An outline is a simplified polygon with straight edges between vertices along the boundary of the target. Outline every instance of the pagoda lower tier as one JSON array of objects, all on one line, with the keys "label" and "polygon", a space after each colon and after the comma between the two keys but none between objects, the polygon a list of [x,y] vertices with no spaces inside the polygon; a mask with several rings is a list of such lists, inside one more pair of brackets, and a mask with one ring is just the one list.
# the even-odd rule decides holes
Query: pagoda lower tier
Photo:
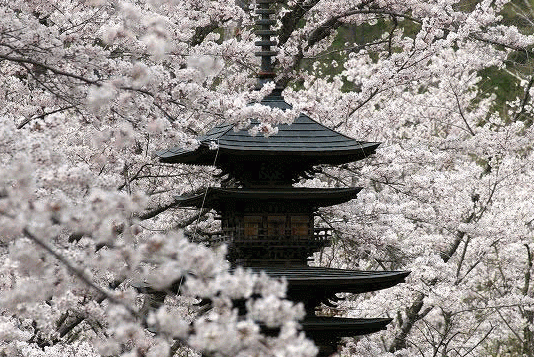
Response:
[{"label": "pagoda lower tier", "polygon": [[343,337],[351,337],[364,335],[377,332],[386,329],[388,324],[393,320],[389,318],[375,318],[365,319],[351,318],[307,316],[301,323],[302,329],[305,333],[307,337],[313,340],[319,350],[317,357],[324,357],[329,356],[337,351]]},{"label": "pagoda lower tier", "polygon": [[[321,302],[331,306],[330,301],[339,299],[334,295],[339,292],[355,293],[381,290],[403,282],[409,273],[405,271],[370,271],[352,270],[318,267],[294,267],[290,268],[276,267],[248,267],[255,273],[264,272],[272,278],[283,278],[288,282],[287,295],[288,299],[295,302],[304,302],[307,315],[299,323],[306,336],[314,341],[319,350],[318,357],[325,357],[335,353],[342,337],[354,337],[373,333],[386,329],[392,318],[354,318],[323,316],[315,316],[315,309]],[[183,283],[184,277],[175,282],[169,289],[162,291],[154,289],[149,285],[141,281],[133,284],[138,290],[150,296],[149,303],[151,308],[156,309],[162,305],[165,297],[168,293],[179,293],[179,288]],[[262,332],[269,336],[278,336],[280,328],[271,328],[260,324]],[[237,307],[245,314],[245,300],[233,301]],[[201,304],[210,303],[204,299]]]},{"label": "pagoda lower tier", "polygon": [[406,271],[373,271],[351,270],[321,267],[300,266],[302,267],[248,267],[248,269],[255,273],[265,272],[271,278],[283,279],[287,280],[287,298],[295,302],[303,302],[307,313],[305,319],[301,322],[302,328],[310,338],[316,339],[314,335],[319,334],[329,340],[324,334],[332,336],[357,336],[372,333],[386,328],[391,319],[387,318],[347,318],[320,316],[315,315],[316,308],[322,303],[329,306],[340,300],[335,294],[340,293],[359,293],[376,291],[392,287],[403,282],[410,272]]},{"label": "pagoda lower tier", "polygon": [[[260,266],[262,267],[246,267],[255,273],[265,272],[270,278],[284,278],[287,282],[287,298],[292,301],[304,303],[306,312],[304,319],[299,322],[307,337],[313,340],[319,349],[319,356],[328,356],[335,352],[343,337],[354,337],[373,333],[386,329],[392,318],[353,318],[326,316],[316,316],[316,309],[322,304],[335,308],[335,303],[340,300],[335,293],[360,293],[381,290],[391,287],[403,282],[410,272],[406,271],[373,271],[351,270],[321,267],[300,266],[284,267]],[[277,336],[279,329],[262,326],[262,331],[268,335]],[[237,306],[245,307],[244,302],[237,302]]]},{"label": "pagoda lower tier", "polygon": [[[223,188],[212,187],[202,192],[181,196],[176,200],[180,206],[214,209],[221,217],[221,231],[211,235],[210,245],[228,244],[228,259],[234,267],[240,266],[257,273],[264,272],[272,278],[284,278],[287,282],[287,298],[293,302],[303,302],[307,316],[300,322],[302,330],[314,341],[320,350],[319,356],[328,356],[333,353],[341,338],[369,334],[386,328],[391,319],[387,318],[353,318],[322,316],[317,316],[316,311],[322,305],[334,307],[338,299],[337,293],[351,293],[355,294],[375,291],[392,287],[403,282],[410,272],[403,271],[367,271],[308,266],[309,256],[330,244],[332,236],[332,228],[314,226],[314,217],[319,208],[344,203],[356,197],[361,188],[357,187],[341,188],[309,188],[280,186],[276,187]],[[264,326],[263,331],[268,334],[277,334],[276,329],[270,329]],[[241,309],[245,308],[244,302],[236,302]]]}]

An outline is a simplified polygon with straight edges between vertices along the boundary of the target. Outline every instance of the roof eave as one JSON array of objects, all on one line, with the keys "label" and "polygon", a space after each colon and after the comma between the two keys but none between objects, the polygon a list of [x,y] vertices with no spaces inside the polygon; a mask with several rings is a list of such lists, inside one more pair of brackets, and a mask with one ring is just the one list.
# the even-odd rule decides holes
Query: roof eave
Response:
[{"label": "roof eave", "polygon": [[[373,154],[380,143],[370,142],[366,142],[359,148],[352,148],[344,150],[314,151],[316,150],[299,150],[259,149],[244,147],[241,148],[231,147],[221,145],[218,150],[219,160],[223,161],[236,156],[244,157],[242,156],[250,157],[251,160],[256,161],[261,158],[268,160],[275,158],[278,160],[281,158],[289,159],[293,158],[300,159],[309,159],[310,163],[314,165],[325,164],[337,165],[361,160]],[[175,153],[171,150],[157,152],[160,162],[202,165],[218,165],[215,161],[217,154],[217,150],[209,150],[206,145],[202,145],[195,150]]]},{"label": "roof eave", "polygon": [[199,208],[203,203],[205,207],[215,208],[220,206],[220,202],[235,201],[241,201],[246,202],[251,200],[274,201],[285,201],[289,200],[304,201],[309,201],[313,198],[314,207],[327,207],[347,202],[355,198],[362,189],[361,187],[353,187],[349,188],[341,188],[337,189],[327,188],[323,189],[319,188],[313,189],[302,188],[280,189],[273,188],[267,189],[237,189],[209,188],[205,194],[200,194],[180,196],[176,198],[177,205],[183,207],[195,207]]},{"label": "roof eave", "polygon": [[165,163],[180,164],[203,165],[213,165],[215,157],[216,152],[214,150],[210,150],[202,144],[197,149],[188,151],[186,150],[179,150],[179,152],[173,152],[174,149],[167,150],[161,151],[155,153],[158,158],[160,162]]}]

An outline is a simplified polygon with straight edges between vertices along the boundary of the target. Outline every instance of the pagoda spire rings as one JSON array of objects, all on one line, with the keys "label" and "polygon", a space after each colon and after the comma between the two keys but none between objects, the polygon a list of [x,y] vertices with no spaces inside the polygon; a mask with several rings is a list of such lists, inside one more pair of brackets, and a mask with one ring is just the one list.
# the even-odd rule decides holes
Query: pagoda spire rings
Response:
[{"label": "pagoda spire rings", "polygon": [[278,52],[270,47],[272,46],[276,46],[277,42],[272,40],[271,37],[276,35],[276,31],[272,30],[270,26],[276,23],[276,19],[271,19],[270,15],[275,13],[275,10],[271,8],[271,4],[275,2],[272,0],[257,0],[257,7],[255,12],[258,16],[256,23],[256,29],[255,33],[262,39],[255,42],[256,46],[262,47],[260,51],[255,52],[255,55],[261,58],[261,65],[260,70],[257,76],[258,78],[258,87],[261,88],[265,83],[273,81],[276,75],[274,71],[272,57],[276,56]]}]

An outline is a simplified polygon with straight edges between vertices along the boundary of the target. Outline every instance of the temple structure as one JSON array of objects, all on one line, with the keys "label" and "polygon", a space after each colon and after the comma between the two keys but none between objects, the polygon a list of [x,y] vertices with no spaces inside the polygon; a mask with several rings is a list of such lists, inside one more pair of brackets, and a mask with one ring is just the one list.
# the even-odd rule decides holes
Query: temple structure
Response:
[{"label": "temple structure", "polygon": [[[212,238],[211,244],[228,243],[228,258],[234,266],[240,265],[256,271],[264,271],[271,277],[285,277],[288,282],[288,299],[304,302],[308,316],[302,321],[303,331],[321,347],[324,356],[334,351],[339,338],[370,333],[384,329],[391,318],[359,319],[315,316],[315,309],[322,303],[329,305],[336,300],[336,293],[363,293],[387,288],[402,282],[409,273],[401,271],[371,271],[349,270],[307,266],[308,260],[314,252],[318,251],[330,243],[331,233],[330,229],[314,227],[314,216],[319,208],[343,203],[355,198],[361,187],[333,188],[311,188],[293,187],[293,183],[312,174],[316,165],[325,164],[336,165],[362,159],[373,153],[379,144],[354,140],[329,129],[302,113],[291,125],[279,125],[277,134],[269,137],[250,135],[246,129],[235,132],[232,125],[218,125],[199,139],[200,145],[196,150],[187,150],[176,147],[157,153],[162,162],[202,165],[216,165],[235,187],[209,187],[206,192],[178,197],[182,207],[211,208],[221,216],[221,231]],[[261,102],[265,105],[280,108],[290,107],[275,90]],[[209,149],[212,142],[218,143],[218,150]]]},{"label": "temple structure", "polygon": [[[288,299],[304,302],[307,315],[301,323],[303,331],[320,347],[320,356],[327,356],[335,351],[341,337],[362,335],[385,329],[391,318],[349,318],[316,316],[316,308],[322,304],[330,305],[337,300],[336,293],[362,293],[388,288],[404,281],[409,272],[401,271],[360,271],[308,266],[308,261],[313,254],[331,243],[331,229],[314,227],[314,218],[319,208],[343,203],[356,198],[360,187],[335,188],[305,188],[292,186],[300,180],[314,176],[316,165],[338,165],[363,159],[374,153],[379,143],[358,141],[331,130],[303,113],[290,125],[279,125],[277,134],[267,137],[261,135],[251,136],[247,129],[235,131],[232,124],[217,125],[199,139],[200,144],[194,151],[176,147],[157,153],[161,162],[200,165],[215,165],[229,184],[208,188],[204,193],[179,196],[179,204],[184,207],[209,208],[215,210],[221,218],[221,231],[212,237],[212,244],[228,243],[228,258],[233,266],[243,266],[259,272],[263,270],[271,277],[286,277],[288,284]],[[268,28],[274,22],[268,18],[274,11],[268,7],[271,0],[258,0],[259,7],[256,11],[262,18],[258,23],[261,28],[258,33],[263,39],[257,43],[263,49],[256,54],[262,57],[262,70],[259,75],[260,82],[274,78],[270,57],[276,53],[269,48],[276,43],[269,38],[276,33]],[[281,96],[281,89],[277,88],[262,101],[263,105],[283,109],[291,108]],[[215,142],[217,150],[210,149]],[[253,120],[251,125],[259,124]]]}]

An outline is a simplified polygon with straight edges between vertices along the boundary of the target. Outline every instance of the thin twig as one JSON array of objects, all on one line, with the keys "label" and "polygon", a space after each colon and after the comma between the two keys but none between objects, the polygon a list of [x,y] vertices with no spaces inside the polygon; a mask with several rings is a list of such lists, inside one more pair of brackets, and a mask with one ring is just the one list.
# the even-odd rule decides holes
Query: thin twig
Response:
[{"label": "thin twig", "polygon": [[70,109],[76,106],[74,105],[68,105],[70,106],[59,108],[59,109],[48,112],[32,117],[27,118],[22,121],[17,127],[17,129],[21,129],[22,128],[32,120],[41,118],[42,119],[47,116],[52,114]]},{"label": "thin twig", "polygon": [[467,128],[469,132],[472,136],[475,136],[475,133],[470,126],[464,114],[464,112],[461,105],[458,94],[457,94],[452,85],[452,83],[449,83],[451,87],[452,92],[456,100],[457,105],[458,107],[459,113]]}]

